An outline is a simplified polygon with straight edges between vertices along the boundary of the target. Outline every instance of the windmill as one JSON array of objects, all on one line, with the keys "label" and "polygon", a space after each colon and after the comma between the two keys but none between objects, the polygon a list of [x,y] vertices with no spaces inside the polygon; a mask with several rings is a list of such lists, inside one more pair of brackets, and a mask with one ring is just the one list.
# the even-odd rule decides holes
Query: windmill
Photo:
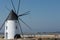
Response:
[{"label": "windmill", "polygon": [[[20,21],[24,23],[26,26],[27,27],[30,29],[32,28],[28,27],[30,26],[26,24],[20,17],[26,15],[28,15],[30,11],[28,11],[22,14],[18,15],[20,6],[20,0],[19,1],[17,11],[16,10],[12,0],[11,1],[12,5],[13,9],[12,9],[7,17],[0,28],[0,31],[2,29],[5,24],[5,29],[4,36],[5,34],[4,38],[7,39],[12,39],[17,38],[21,38],[19,31],[20,32],[21,30],[22,36],[23,34],[21,26]],[[20,31],[19,30],[20,27]],[[18,27],[18,25],[19,25],[19,26]]]}]

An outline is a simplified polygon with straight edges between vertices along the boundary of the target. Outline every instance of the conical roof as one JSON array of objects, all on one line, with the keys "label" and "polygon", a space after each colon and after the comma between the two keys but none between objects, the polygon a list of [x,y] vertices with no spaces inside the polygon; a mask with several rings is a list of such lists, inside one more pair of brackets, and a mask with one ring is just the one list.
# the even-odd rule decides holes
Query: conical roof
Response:
[{"label": "conical roof", "polygon": [[12,10],[11,11],[9,15],[7,20],[18,20],[18,17],[16,13]]}]

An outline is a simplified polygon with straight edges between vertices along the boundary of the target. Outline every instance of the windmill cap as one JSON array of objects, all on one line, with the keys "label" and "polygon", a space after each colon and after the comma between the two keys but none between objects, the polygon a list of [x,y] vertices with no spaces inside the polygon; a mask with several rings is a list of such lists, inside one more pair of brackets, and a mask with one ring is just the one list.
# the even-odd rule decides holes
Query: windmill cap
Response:
[{"label": "windmill cap", "polygon": [[18,20],[18,17],[16,13],[12,10],[11,11],[8,17],[8,20]]}]

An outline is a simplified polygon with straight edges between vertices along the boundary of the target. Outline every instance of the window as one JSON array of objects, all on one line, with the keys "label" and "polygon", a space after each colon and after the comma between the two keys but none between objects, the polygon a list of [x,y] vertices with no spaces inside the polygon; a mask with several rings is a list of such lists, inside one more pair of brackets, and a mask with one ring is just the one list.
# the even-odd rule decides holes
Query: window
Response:
[{"label": "window", "polygon": [[17,23],[17,21],[14,22]]},{"label": "window", "polygon": [[7,31],[7,27],[6,25],[6,29]]},{"label": "window", "polygon": [[17,30],[17,25],[16,28]]},{"label": "window", "polygon": [[8,33],[6,31],[6,40],[8,37]]}]

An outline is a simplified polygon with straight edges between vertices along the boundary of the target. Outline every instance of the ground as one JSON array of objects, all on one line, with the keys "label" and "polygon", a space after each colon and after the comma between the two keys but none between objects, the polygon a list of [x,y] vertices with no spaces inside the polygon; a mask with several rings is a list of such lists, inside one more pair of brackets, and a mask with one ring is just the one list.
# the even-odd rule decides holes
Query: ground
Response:
[{"label": "ground", "polygon": [[[19,39],[13,39],[16,40],[60,40],[60,38],[21,38]],[[0,40],[5,40],[2,38],[0,38]]]}]

